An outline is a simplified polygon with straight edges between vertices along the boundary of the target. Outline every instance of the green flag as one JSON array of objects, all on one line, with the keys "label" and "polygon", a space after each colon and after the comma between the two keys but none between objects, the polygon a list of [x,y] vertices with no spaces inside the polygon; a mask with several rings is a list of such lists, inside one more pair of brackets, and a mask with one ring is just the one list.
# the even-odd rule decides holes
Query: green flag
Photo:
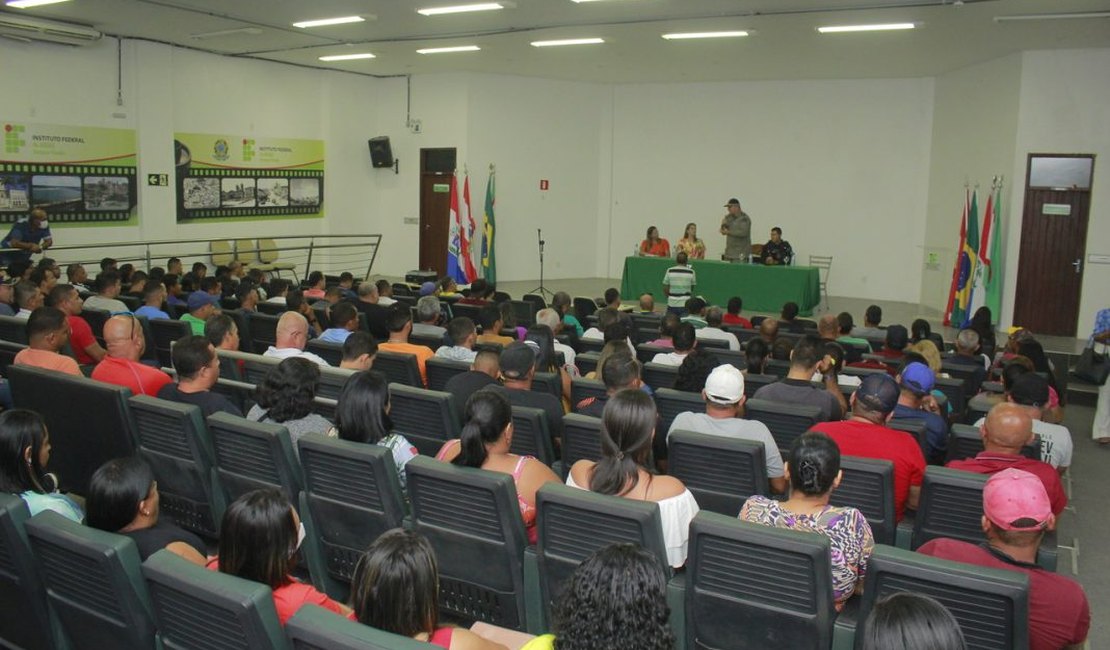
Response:
[{"label": "green flag", "polygon": [[495,241],[495,172],[491,169],[487,184],[483,220],[483,231],[481,251],[481,272],[484,279],[491,284],[496,282]]},{"label": "green flag", "polygon": [[984,303],[991,311],[996,321],[1001,311],[1001,303],[1003,279],[1003,269],[1001,251],[1001,243],[1003,234],[1001,216],[1001,184],[994,191],[993,208],[989,216],[990,222],[983,225],[990,228],[983,233],[984,240],[981,245],[980,256],[986,266],[984,282],[985,290]]}]

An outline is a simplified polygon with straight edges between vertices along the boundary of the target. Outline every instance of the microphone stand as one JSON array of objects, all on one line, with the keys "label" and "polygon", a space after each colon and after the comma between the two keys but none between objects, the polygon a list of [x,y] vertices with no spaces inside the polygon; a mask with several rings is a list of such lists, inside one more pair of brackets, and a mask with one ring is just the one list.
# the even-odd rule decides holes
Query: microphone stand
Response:
[{"label": "microphone stand", "polygon": [[542,237],[542,229],[537,229],[538,244],[540,267],[540,283],[538,287],[528,292],[530,294],[539,294],[542,298],[544,295],[553,297],[553,292],[547,289],[544,285],[544,253],[545,241]]}]

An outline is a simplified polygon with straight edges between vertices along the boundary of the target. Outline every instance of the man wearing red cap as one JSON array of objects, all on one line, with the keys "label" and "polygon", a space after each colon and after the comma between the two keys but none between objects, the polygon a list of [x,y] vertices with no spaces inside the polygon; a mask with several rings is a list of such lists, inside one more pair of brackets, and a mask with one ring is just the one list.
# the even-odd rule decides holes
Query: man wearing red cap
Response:
[{"label": "man wearing red cap", "polygon": [[1081,586],[1073,580],[1039,567],[1036,563],[1037,552],[1045,531],[1054,527],[1055,519],[1048,496],[1040,479],[1029,472],[1011,468],[992,475],[983,489],[983,527],[987,542],[982,545],[942,538],[931,540],[919,548],[918,552],[935,557],[989,567],[1020,571],[1029,577],[1029,624],[1030,650],[1056,650],[1081,646],[1086,640],[1090,624],[1089,604]]}]

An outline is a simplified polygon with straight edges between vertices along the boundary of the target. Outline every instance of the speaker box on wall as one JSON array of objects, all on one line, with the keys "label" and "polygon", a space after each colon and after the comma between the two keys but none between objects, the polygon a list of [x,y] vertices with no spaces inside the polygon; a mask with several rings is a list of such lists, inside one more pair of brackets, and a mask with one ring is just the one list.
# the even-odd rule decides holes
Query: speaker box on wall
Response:
[{"label": "speaker box on wall", "polygon": [[368,140],[368,144],[373,167],[378,168],[389,168],[393,167],[394,163],[389,136],[378,136]]}]

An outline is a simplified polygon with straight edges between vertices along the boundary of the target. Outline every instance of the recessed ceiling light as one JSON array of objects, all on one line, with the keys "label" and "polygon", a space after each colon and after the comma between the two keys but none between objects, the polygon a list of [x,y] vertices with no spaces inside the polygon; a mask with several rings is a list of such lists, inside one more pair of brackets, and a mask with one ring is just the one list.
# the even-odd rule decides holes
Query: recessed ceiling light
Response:
[{"label": "recessed ceiling light", "polygon": [[349,16],[333,18],[312,20],[304,21],[293,23],[293,27],[304,28],[308,28],[352,23],[363,22],[365,19],[361,16]]},{"label": "recessed ceiling light", "polygon": [[715,38],[744,37],[749,35],[748,31],[739,30],[735,31],[702,32],[688,33],[674,33],[662,35],[662,38],[669,40],[700,39]]},{"label": "recessed ceiling light", "polygon": [[534,47],[545,47],[560,46],[575,45],[600,44],[606,42],[601,38],[580,38],[576,39],[566,39],[542,41],[536,41],[529,43]]},{"label": "recessed ceiling light", "polygon": [[59,3],[69,1],[67,0],[8,0],[6,6],[17,8],[29,8]]},{"label": "recessed ceiling light", "polygon": [[488,11],[504,9],[505,7],[502,3],[496,2],[491,2],[487,3],[478,3],[463,5],[433,7],[417,9],[417,13],[426,16],[445,15],[450,14]]},{"label": "recessed ceiling light", "polygon": [[467,46],[444,47],[438,48],[426,48],[417,50],[417,54],[434,54],[460,52],[480,51],[480,47],[475,45],[469,45]]},{"label": "recessed ceiling light", "polygon": [[241,28],[237,28],[220,30],[208,32],[190,34],[189,38],[197,40],[201,40],[220,37],[236,35],[258,35],[263,33],[262,29],[255,27],[245,27]]},{"label": "recessed ceiling light", "polygon": [[366,59],[372,59],[377,57],[371,53],[356,53],[354,54],[332,55],[318,57],[318,60],[329,62],[353,60]]},{"label": "recessed ceiling light", "polygon": [[1032,20],[1076,19],[1091,18],[1105,18],[1110,17],[1110,12],[1079,12],[1075,13],[1035,14],[1007,15],[995,16],[993,21],[998,22]]},{"label": "recessed ceiling light", "polygon": [[821,33],[836,33],[859,32],[898,30],[907,30],[916,28],[916,23],[893,23],[891,24],[849,25],[839,26],[825,26],[816,28]]}]

